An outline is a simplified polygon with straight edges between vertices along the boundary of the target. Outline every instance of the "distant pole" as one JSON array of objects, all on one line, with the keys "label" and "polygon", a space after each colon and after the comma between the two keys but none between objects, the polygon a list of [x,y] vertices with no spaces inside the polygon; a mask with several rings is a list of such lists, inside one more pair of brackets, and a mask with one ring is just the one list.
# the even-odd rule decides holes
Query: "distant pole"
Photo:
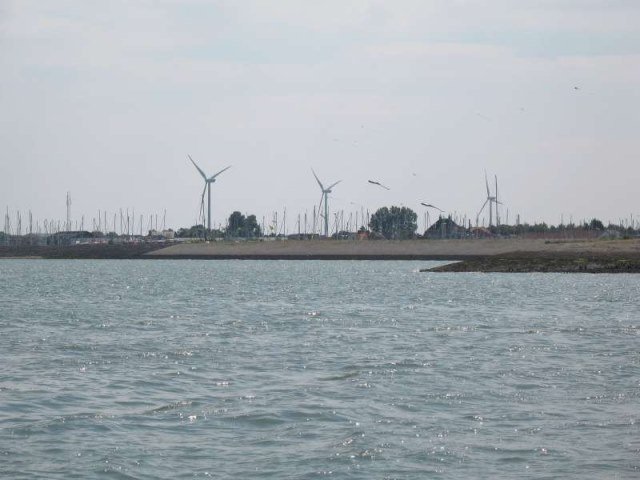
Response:
[{"label": "distant pole", "polygon": [[314,204],[313,211],[313,233],[315,236],[317,223],[316,212],[316,207]]},{"label": "distant pole", "polygon": [[283,231],[285,238],[287,235],[286,218],[286,207],[284,208],[283,217]]},{"label": "distant pole", "polygon": [[67,192],[66,201],[66,230],[69,231],[71,230],[71,201],[70,192]]},{"label": "distant pole", "polygon": [[325,200],[325,237],[327,237],[328,239],[329,233],[329,221],[328,216],[329,212],[328,205],[328,193],[324,192]]}]

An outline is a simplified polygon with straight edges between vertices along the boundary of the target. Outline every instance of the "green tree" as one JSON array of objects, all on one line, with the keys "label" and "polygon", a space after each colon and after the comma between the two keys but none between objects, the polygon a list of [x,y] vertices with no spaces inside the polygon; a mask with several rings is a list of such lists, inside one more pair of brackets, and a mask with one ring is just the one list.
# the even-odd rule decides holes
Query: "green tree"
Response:
[{"label": "green tree", "polygon": [[255,215],[250,215],[246,217],[245,225],[245,229],[248,237],[253,238],[257,237],[261,237],[262,235],[261,229],[258,223]]},{"label": "green tree", "polygon": [[589,225],[589,229],[594,230],[604,230],[604,227],[603,222],[595,218],[594,218],[590,221]]},{"label": "green tree", "polygon": [[234,211],[229,218],[226,232],[228,236],[235,237],[244,237],[244,228],[246,220],[245,216],[239,211]]},{"label": "green tree", "polygon": [[393,206],[389,208],[383,207],[377,210],[372,216],[370,220],[369,225],[372,231],[380,233],[387,239],[405,239],[414,237],[417,229],[417,213],[406,207],[401,207]]},{"label": "green tree", "polygon": [[228,219],[227,236],[236,237],[253,238],[261,236],[261,230],[255,215],[250,215],[246,217],[239,211],[234,211]]},{"label": "green tree", "polygon": [[190,228],[181,228],[177,230],[175,236],[179,238],[205,238],[205,233],[207,234],[207,238],[221,237],[222,235],[220,231],[215,229],[213,230],[207,230],[205,226],[201,224],[191,226]]}]

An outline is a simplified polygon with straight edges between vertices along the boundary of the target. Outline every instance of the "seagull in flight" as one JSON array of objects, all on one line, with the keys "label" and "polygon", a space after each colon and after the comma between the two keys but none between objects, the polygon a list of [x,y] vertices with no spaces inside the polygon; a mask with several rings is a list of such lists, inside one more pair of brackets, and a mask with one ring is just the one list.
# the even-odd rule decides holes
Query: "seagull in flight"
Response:
[{"label": "seagull in flight", "polygon": [[440,212],[444,212],[444,211],[437,207],[431,204],[428,204],[423,202],[420,204],[428,208],[433,208],[440,211]]},{"label": "seagull in flight", "polygon": [[391,189],[384,185],[379,182],[371,180],[368,180],[368,183],[372,184],[377,185],[387,190],[389,190]]}]

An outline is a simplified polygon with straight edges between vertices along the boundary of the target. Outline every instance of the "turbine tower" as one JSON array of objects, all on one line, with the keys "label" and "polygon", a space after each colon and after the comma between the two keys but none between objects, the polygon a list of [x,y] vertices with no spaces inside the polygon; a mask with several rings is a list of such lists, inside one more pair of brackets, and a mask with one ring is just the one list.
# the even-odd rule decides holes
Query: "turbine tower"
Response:
[{"label": "turbine tower", "polygon": [[232,166],[228,166],[218,172],[209,178],[204,172],[195,162],[189,154],[188,157],[198,171],[204,179],[205,185],[201,197],[201,205],[203,205],[205,192],[208,194],[207,211],[207,224],[206,226],[207,230],[205,233],[205,241],[207,237],[207,231],[211,231],[211,184],[215,182],[215,178]]},{"label": "turbine tower", "polygon": [[324,204],[324,234],[328,239],[329,233],[329,219],[328,198],[328,194],[332,192],[332,188],[342,181],[340,180],[325,188],[321,182],[313,169],[312,168],[312,172],[316,180],[322,191],[321,198],[318,208],[319,212],[323,202]]}]

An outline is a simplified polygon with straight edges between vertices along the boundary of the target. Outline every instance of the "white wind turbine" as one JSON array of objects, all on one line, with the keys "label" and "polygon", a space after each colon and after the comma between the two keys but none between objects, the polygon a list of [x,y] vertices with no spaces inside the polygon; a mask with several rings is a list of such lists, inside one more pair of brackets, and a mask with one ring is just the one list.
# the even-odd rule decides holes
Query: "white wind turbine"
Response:
[{"label": "white wind turbine", "polygon": [[[205,185],[201,197],[201,205],[204,206],[204,196],[206,191],[208,193],[207,214],[207,226],[206,224],[207,231],[211,231],[211,184],[215,182],[215,178],[232,166],[228,166],[218,172],[209,178],[203,171],[195,162],[189,154],[188,157],[205,181]],[[205,240],[207,235],[205,231]]]},{"label": "white wind turbine", "polygon": [[503,203],[498,201],[498,189],[497,176],[495,176],[495,195],[491,195],[487,177],[485,170],[485,180],[487,195],[487,197],[482,207],[478,213],[476,219],[476,224],[478,223],[480,214],[481,214],[488,202],[489,205],[489,227],[491,227],[493,222],[493,208],[495,208],[496,218],[496,225],[497,227],[499,222],[498,211],[498,205]]},{"label": "white wind turbine", "polygon": [[321,182],[313,169],[312,170],[313,174],[322,191],[321,198],[318,208],[319,212],[323,203],[324,203],[324,233],[325,237],[329,237],[329,229],[328,227],[329,221],[328,194],[332,192],[332,188],[342,181],[340,180],[325,188]]}]

